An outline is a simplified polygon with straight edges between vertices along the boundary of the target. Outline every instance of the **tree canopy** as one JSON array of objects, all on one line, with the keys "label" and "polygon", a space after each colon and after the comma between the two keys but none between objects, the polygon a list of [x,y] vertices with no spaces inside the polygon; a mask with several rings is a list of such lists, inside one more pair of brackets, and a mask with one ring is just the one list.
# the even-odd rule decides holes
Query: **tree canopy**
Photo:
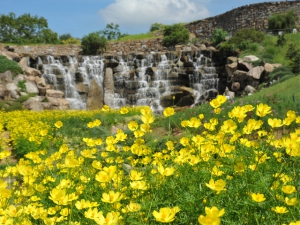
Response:
[{"label": "tree canopy", "polygon": [[11,12],[7,15],[1,14],[0,17],[0,42],[21,43],[55,43],[59,40],[57,34],[48,28],[48,22],[44,17],[32,16],[28,13],[26,13],[17,17],[16,14]]},{"label": "tree canopy", "polygon": [[172,25],[167,25],[164,28],[163,34],[164,36],[163,41],[163,45],[166,46],[173,46],[179,43],[184,43],[188,42],[189,38],[189,33],[188,31],[183,24],[176,24]]}]

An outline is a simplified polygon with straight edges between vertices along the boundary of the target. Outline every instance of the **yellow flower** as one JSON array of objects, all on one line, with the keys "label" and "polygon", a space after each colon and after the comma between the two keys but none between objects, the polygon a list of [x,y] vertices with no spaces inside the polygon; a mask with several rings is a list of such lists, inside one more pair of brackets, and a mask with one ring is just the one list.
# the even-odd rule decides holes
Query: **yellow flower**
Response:
[{"label": "yellow flower", "polygon": [[126,211],[131,212],[136,212],[140,210],[141,208],[141,204],[136,203],[132,202],[129,202],[131,203],[126,206]]},{"label": "yellow flower", "polygon": [[20,217],[22,215],[23,211],[23,207],[19,206],[17,207],[13,205],[11,205],[7,208],[6,213],[6,214],[10,216],[11,217]]},{"label": "yellow flower", "polygon": [[105,218],[103,215],[104,214],[99,215],[98,217],[94,219],[97,224],[102,225],[117,225],[122,223],[119,223],[119,220],[120,216],[119,212],[108,212]]},{"label": "yellow flower", "polygon": [[135,171],[137,170],[133,170],[131,171],[129,176],[131,180],[136,181],[144,179],[143,178],[143,173],[141,172]]},{"label": "yellow flower", "polygon": [[90,201],[87,200],[87,201],[84,199],[79,200],[81,201],[76,201],[75,206],[78,210],[81,210],[82,209],[91,207],[91,205]]},{"label": "yellow flower", "polygon": [[175,114],[175,112],[174,108],[168,107],[164,109],[163,114],[165,117],[169,117]]},{"label": "yellow flower", "polygon": [[173,167],[169,167],[165,168],[161,165],[158,166],[158,171],[161,175],[166,176],[170,176],[174,174],[175,169]]},{"label": "yellow flower", "polygon": [[128,128],[132,131],[134,131],[138,129],[138,123],[135,121],[130,121],[127,126],[128,126]]},{"label": "yellow flower", "polygon": [[105,112],[109,111],[110,109],[111,108],[107,105],[104,105],[101,110]]},{"label": "yellow flower", "polygon": [[260,117],[262,117],[266,116],[266,115],[271,113],[271,107],[265,104],[261,103],[258,105],[257,104],[256,111],[256,115]]},{"label": "yellow flower", "polygon": [[284,214],[288,212],[287,208],[283,206],[277,206],[274,208],[272,208],[272,210],[279,214]]},{"label": "yellow flower", "polygon": [[156,220],[156,221],[164,223],[169,223],[175,220],[175,217],[176,213],[180,211],[179,207],[169,208],[170,207],[168,207],[160,208],[159,212],[158,213],[155,209],[152,213]]},{"label": "yellow flower", "polygon": [[291,194],[295,192],[296,192],[296,188],[294,186],[290,185],[285,185],[287,186],[283,186],[281,190],[285,193],[287,194]]},{"label": "yellow flower", "polygon": [[61,121],[57,121],[54,125],[55,127],[59,129],[60,128],[64,125],[63,124]]},{"label": "yellow flower", "polygon": [[225,185],[226,187],[226,181],[219,179],[221,180],[216,180],[215,182],[212,178],[209,182],[210,183],[206,183],[206,186],[213,190],[217,192],[218,195],[221,191],[226,190]]},{"label": "yellow flower", "polygon": [[279,127],[283,126],[282,120],[281,119],[273,118],[275,119],[269,118],[268,120],[268,124],[273,128]]},{"label": "yellow flower", "polygon": [[109,191],[109,193],[103,193],[102,196],[101,201],[108,203],[114,203],[120,201],[123,197],[123,195],[119,192]]},{"label": "yellow flower", "polygon": [[122,107],[120,110],[120,114],[126,114],[130,111],[125,107]]},{"label": "yellow flower", "polygon": [[256,195],[256,193],[252,193],[251,196],[252,200],[256,202],[262,202],[266,200],[264,196],[264,194],[257,193]]},{"label": "yellow flower", "polygon": [[145,115],[144,114],[141,118],[141,120],[144,122],[142,123],[149,124],[153,123],[155,119],[153,115],[149,114]]},{"label": "yellow flower", "polygon": [[152,111],[150,107],[148,106],[146,106],[140,110],[141,114],[144,115],[148,115],[152,114]]},{"label": "yellow flower", "polygon": [[59,189],[55,188],[50,191],[50,195],[49,199],[50,199],[55,203],[58,205],[67,205],[69,200],[68,195],[66,193],[66,189]]},{"label": "yellow flower", "polygon": [[289,223],[289,225],[300,225],[300,220],[297,220],[299,221]]},{"label": "yellow flower", "polygon": [[109,174],[109,173],[105,171],[101,171],[97,173],[95,179],[99,182],[104,183],[109,182],[112,178]]},{"label": "yellow flower", "polygon": [[215,108],[214,111],[216,114],[220,114],[221,112],[221,108]]},{"label": "yellow flower", "polygon": [[287,197],[286,196],[284,200],[287,205],[292,206],[298,204],[298,199],[296,198],[291,198],[291,199]]},{"label": "yellow flower", "polygon": [[85,217],[89,219],[93,219],[93,220],[97,218],[98,218],[103,215],[102,211],[98,211],[98,209],[96,208],[89,208],[84,214]]},{"label": "yellow flower", "polygon": [[130,187],[134,189],[142,190],[146,190],[148,189],[147,185],[145,181],[132,181],[134,182],[130,182]]},{"label": "yellow flower", "polygon": [[225,213],[225,209],[219,210],[218,209],[216,206],[214,206],[210,208],[209,207],[205,207],[205,212],[207,216],[216,217],[220,217],[224,215]]},{"label": "yellow flower", "polygon": [[219,217],[215,217],[200,215],[198,218],[198,222],[202,225],[219,225],[221,221]]}]

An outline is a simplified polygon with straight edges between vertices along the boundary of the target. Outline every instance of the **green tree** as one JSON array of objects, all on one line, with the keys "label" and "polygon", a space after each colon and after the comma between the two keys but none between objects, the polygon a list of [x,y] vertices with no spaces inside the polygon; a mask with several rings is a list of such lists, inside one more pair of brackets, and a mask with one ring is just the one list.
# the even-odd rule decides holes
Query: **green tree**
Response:
[{"label": "green tree", "polygon": [[160,30],[164,28],[164,25],[161,23],[153,23],[150,27],[150,32],[157,31],[155,30]]},{"label": "green tree", "polygon": [[216,28],[214,31],[212,38],[212,43],[215,45],[217,45],[223,41],[224,41],[226,36],[227,36],[228,32],[223,30],[222,28]]},{"label": "green tree", "polygon": [[59,39],[62,41],[66,40],[73,37],[71,35],[70,33],[65,33],[67,34],[63,34],[59,36]]},{"label": "green tree", "polygon": [[[24,14],[18,17],[13,13],[9,13],[8,15],[0,14],[0,42],[23,43],[56,43],[57,41],[57,34],[48,28],[48,22],[44,17],[32,16],[29,14]],[[56,34],[56,38],[55,39],[55,34]]]},{"label": "green tree", "polygon": [[163,35],[164,35],[163,41],[163,45],[169,47],[169,46],[173,46],[179,43],[187,43],[189,39],[189,33],[188,31],[183,24],[175,24],[173,25],[169,25],[164,27]]},{"label": "green tree", "polygon": [[83,51],[83,54],[90,55],[94,55],[99,53],[100,52],[105,52],[107,43],[107,40],[103,35],[102,36],[100,31],[96,32],[93,32],[83,37],[81,43]]},{"label": "green tree", "polygon": [[99,32],[105,36],[107,40],[110,40],[119,39],[121,36],[122,35],[119,29],[119,25],[118,24],[110,23],[111,24],[107,24],[105,29]]},{"label": "green tree", "polygon": [[268,19],[268,23],[269,29],[274,30],[286,29],[290,29],[295,28],[295,25],[298,20],[298,16],[296,14],[294,10],[291,10],[287,12],[286,13],[274,14]]}]

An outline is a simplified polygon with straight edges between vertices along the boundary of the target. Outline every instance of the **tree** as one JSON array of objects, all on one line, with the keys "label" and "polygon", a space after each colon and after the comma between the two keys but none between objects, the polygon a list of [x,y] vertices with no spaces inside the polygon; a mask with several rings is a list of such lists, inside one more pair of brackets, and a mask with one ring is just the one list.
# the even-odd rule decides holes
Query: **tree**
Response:
[{"label": "tree", "polygon": [[94,55],[99,53],[100,52],[98,51],[103,52],[106,50],[107,40],[101,33],[100,31],[96,32],[93,32],[83,37],[82,40],[81,45],[82,43],[83,54],[90,55]]},{"label": "tree", "polygon": [[63,34],[59,36],[59,39],[62,41],[66,40],[73,37],[71,35],[70,33],[65,33],[67,34]]},{"label": "tree", "polygon": [[107,24],[105,29],[99,32],[105,36],[107,40],[110,40],[119,39],[121,35],[121,33],[119,29],[119,25],[118,24],[110,23],[111,24]]},{"label": "tree", "polygon": [[164,25],[160,23],[155,23],[151,25],[150,28],[150,32],[157,31],[155,30],[160,30],[164,28]]},{"label": "tree", "polygon": [[295,28],[295,25],[298,20],[298,16],[296,14],[294,10],[287,11],[289,12],[278,14],[274,14],[268,19],[268,23],[269,29],[273,30],[277,30],[290,29]]},{"label": "tree", "polygon": [[173,25],[165,26],[163,33],[164,36],[163,41],[163,45],[168,47],[169,46],[173,46],[176,44],[180,43],[184,43],[188,42],[189,38],[189,33],[188,31],[183,24],[175,24]]},{"label": "tree", "polygon": [[222,28],[216,28],[214,31],[212,38],[212,42],[214,45],[218,45],[220,43],[225,40],[225,38],[227,35],[228,34],[226,30],[225,32]]},{"label": "tree", "polygon": [[[42,43],[52,41],[54,41],[50,43],[56,43],[57,41],[57,34],[48,28],[48,22],[44,17],[32,16],[29,14],[24,14],[18,17],[14,13],[10,13],[7,15],[0,15],[0,42],[23,43]],[[55,34],[56,34],[56,38],[55,39]]]}]

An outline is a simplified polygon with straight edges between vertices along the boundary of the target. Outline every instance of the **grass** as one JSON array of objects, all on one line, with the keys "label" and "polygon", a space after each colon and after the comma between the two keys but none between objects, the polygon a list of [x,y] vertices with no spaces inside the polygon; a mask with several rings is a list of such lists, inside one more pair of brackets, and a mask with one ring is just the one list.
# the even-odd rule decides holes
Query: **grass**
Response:
[{"label": "grass", "polygon": [[129,41],[133,41],[149,39],[157,38],[158,37],[153,34],[154,33],[148,32],[149,33],[145,33],[137,34],[127,35],[117,40],[113,40],[109,42],[118,42]]},{"label": "grass", "polygon": [[299,46],[300,38],[300,33],[296,33],[298,34],[285,34],[285,39],[287,40],[284,46],[280,47],[276,47],[278,37],[277,36],[267,35],[260,46],[264,47],[261,49],[256,46],[257,43],[250,44],[249,48],[246,50],[240,53],[240,58],[242,58],[247,55],[255,55],[259,57],[262,61],[265,57],[263,56],[267,54],[272,55],[272,59],[273,63],[279,63],[285,66],[289,66],[290,62],[285,56],[290,44],[292,44],[295,46]]}]

